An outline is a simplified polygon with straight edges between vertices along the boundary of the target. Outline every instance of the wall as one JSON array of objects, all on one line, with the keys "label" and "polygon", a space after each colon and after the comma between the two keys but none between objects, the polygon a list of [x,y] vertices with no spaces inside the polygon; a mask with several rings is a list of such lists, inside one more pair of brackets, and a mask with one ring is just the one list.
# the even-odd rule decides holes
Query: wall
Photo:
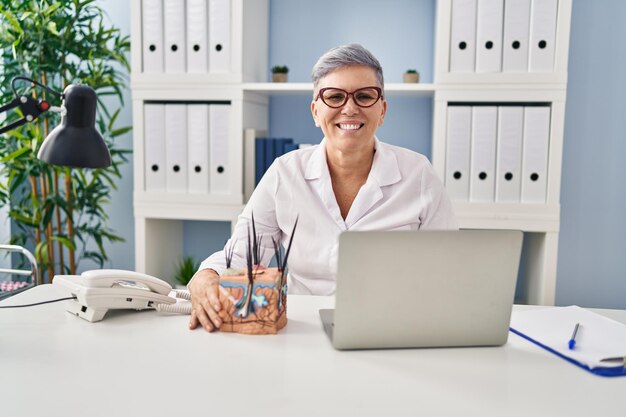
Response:
[{"label": "wall", "polygon": [[[577,304],[589,307],[626,308],[626,257],[622,253],[626,245],[626,223],[621,219],[626,210],[626,188],[623,184],[626,170],[622,155],[626,154],[626,83],[626,56],[623,52],[623,41],[626,37],[626,3],[621,0],[590,1],[574,0],[571,31],[568,93],[566,114],[561,201],[562,213],[557,285],[557,305]],[[363,0],[359,2],[271,0],[270,65],[287,64],[291,69],[291,81],[307,81],[315,57],[334,45],[349,42],[361,42],[378,56],[384,65],[387,82],[398,82],[403,69],[417,67],[426,83],[432,81],[434,1],[389,0]],[[378,134],[384,140],[406,146],[430,156],[431,110],[429,100],[413,99],[391,99],[388,119]],[[310,120],[309,99],[305,97],[272,98],[271,135],[290,136],[301,142],[316,142],[322,137]],[[113,245],[109,250],[115,268],[133,267],[132,170],[129,163],[118,192],[112,197],[111,226],[126,237],[127,243]],[[186,222],[185,251],[200,257],[218,247],[227,238],[228,228],[221,222]],[[127,32],[129,24],[129,4],[121,0],[100,1],[117,25]],[[378,34],[384,31],[396,31],[400,26],[402,39],[394,45],[380,43]],[[130,120],[130,100],[124,117]]]},{"label": "wall", "polygon": [[561,197],[562,210],[557,282],[557,304],[562,305],[577,304],[590,307],[626,308],[626,222],[623,218],[626,211],[626,165],[624,161],[626,150],[626,59],[624,44],[626,37],[626,3],[622,0],[605,0],[601,2],[574,0],[570,46]]}]

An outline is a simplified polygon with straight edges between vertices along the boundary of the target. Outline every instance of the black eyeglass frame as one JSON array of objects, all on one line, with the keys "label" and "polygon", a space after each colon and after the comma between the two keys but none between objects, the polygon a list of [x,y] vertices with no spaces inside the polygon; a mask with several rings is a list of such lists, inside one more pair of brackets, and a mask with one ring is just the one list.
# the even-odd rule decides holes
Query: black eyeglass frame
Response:
[{"label": "black eyeglass frame", "polygon": [[[320,89],[314,101],[321,99],[324,104],[331,108],[339,108],[343,107],[347,103],[350,96],[352,96],[354,103],[358,106],[362,108],[368,108],[374,105],[383,98],[382,88],[375,86],[370,86],[357,89],[351,92],[349,92],[340,88],[332,87],[327,87]],[[357,101],[354,94],[360,91],[369,89],[373,89],[378,92],[378,96],[375,101],[371,104],[367,106],[360,105]],[[331,105],[326,102],[323,97],[323,92],[329,90],[338,90],[343,92],[346,94],[345,99],[342,104],[338,105]]]}]

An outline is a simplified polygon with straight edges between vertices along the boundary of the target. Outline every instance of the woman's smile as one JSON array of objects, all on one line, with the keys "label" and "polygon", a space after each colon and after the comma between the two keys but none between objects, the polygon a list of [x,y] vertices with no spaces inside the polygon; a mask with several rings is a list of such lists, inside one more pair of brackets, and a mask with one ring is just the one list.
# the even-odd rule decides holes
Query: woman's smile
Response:
[{"label": "woman's smile", "polygon": [[351,131],[358,130],[365,125],[363,124],[365,123],[358,122],[354,122],[351,121],[347,122],[340,122],[335,125],[342,130],[346,130]]}]

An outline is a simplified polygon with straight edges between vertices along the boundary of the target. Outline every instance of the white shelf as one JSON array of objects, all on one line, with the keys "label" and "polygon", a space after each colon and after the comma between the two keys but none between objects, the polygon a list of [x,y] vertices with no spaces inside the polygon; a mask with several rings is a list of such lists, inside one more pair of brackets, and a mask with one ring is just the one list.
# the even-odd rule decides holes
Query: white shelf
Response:
[{"label": "white shelf", "polygon": [[524,86],[529,84],[548,85],[557,85],[561,86],[567,84],[567,72],[563,73],[442,73],[438,75],[437,82],[441,87],[446,86],[457,88],[459,84],[463,85],[474,84],[491,88],[497,88],[499,84],[516,85]]},{"label": "white shelf", "polygon": [[136,190],[134,194],[134,201],[138,203],[155,204],[162,202],[174,207],[176,206],[183,207],[187,205],[240,205],[242,201],[243,195],[217,194],[198,194],[179,192],[149,192]]},{"label": "white shelf", "polygon": [[[256,93],[269,96],[282,95],[312,95],[313,87],[312,83],[246,83],[216,82],[216,75],[202,74],[182,74],[178,75],[168,74],[157,75],[153,74],[136,74],[131,77],[131,86],[134,97],[147,100],[166,97],[170,99],[178,99],[182,100],[197,96],[209,99],[230,94],[240,97],[243,92]],[[437,89],[437,85],[430,83],[418,84],[388,83],[385,86],[385,95],[390,96],[417,96],[432,97]]]},{"label": "white shelf", "polygon": [[[313,88],[313,83],[246,83],[242,84],[242,88],[246,91],[259,93],[269,95],[295,95],[312,94]],[[422,84],[387,83],[385,86],[385,94],[388,96],[419,96],[432,97],[436,89],[435,84],[428,83]]]},{"label": "white shelf", "polygon": [[565,101],[566,95],[566,90],[565,86],[556,85],[540,86],[535,84],[523,85],[504,85],[490,86],[489,88],[474,84],[470,85],[460,85],[455,87],[449,86],[438,86],[435,96],[435,100],[439,100],[457,102],[518,102],[523,103]]},{"label": "white shelf", "polygon": [[149,89],[176,88],[196,88],[200,87],[221,88],[226,84],[238,85],[238,77],[233,74],[214,74],[210,73],[196,74],[187,73],[175,74],[131,73],[131,86],[132,90]]},{"label": "white shelf", "polygon": [[522,230],[526,232],[558,232],[560,221],[560,208],[558,204],[553,205],[541,204],[522,204],[480,203],[460,202],[456,201],[452,203],[461,228],[474,229],[499,229]]},{"label": "white shelf", "polygon": [[197,220],[208,221],[213,220],[218,221],[234,221],[244,208],[243,204],[228,204],[223,201],[216,203],[215,198],[211,199],[195,198],[189,195],[184,195],[176,196],[168,195],[166,199],[158,199],[156,195],[149,198],[143,197],[135,197],[134,202],[135,216],[144,218],[157,219]]}]

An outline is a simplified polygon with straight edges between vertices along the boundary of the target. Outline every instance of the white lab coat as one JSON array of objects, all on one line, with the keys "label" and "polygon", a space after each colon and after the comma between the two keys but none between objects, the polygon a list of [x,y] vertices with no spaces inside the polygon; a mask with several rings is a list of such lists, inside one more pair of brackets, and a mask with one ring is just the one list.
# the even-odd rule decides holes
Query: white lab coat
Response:
[{"label": "white lab coat", "polygon": [[[391,230],[454,229],[458,228],[451,204],[443,186],[426,157],[410,150],[383,143],[375,139],[376,152],[368,179],[359,191],[344,222],[334,195],[326,159],[325,140],[315,146],[291,152],[275,160],[258,185],[238,220],[233,235],[225,247],[235,242],[232,266],[245,267],[248,227],[253,212],[257,234],[262,236],[262,264],[267,265],[274,254],[272,238],[286,248],[296,219],[299,218],[288,261],[288,285],[290,294],[332,295],[335,289],[338,237],[344,230]],[[201,264],[200,269],[211,268],[221,274],[225,269],[224,250],[210,256]]]}]

